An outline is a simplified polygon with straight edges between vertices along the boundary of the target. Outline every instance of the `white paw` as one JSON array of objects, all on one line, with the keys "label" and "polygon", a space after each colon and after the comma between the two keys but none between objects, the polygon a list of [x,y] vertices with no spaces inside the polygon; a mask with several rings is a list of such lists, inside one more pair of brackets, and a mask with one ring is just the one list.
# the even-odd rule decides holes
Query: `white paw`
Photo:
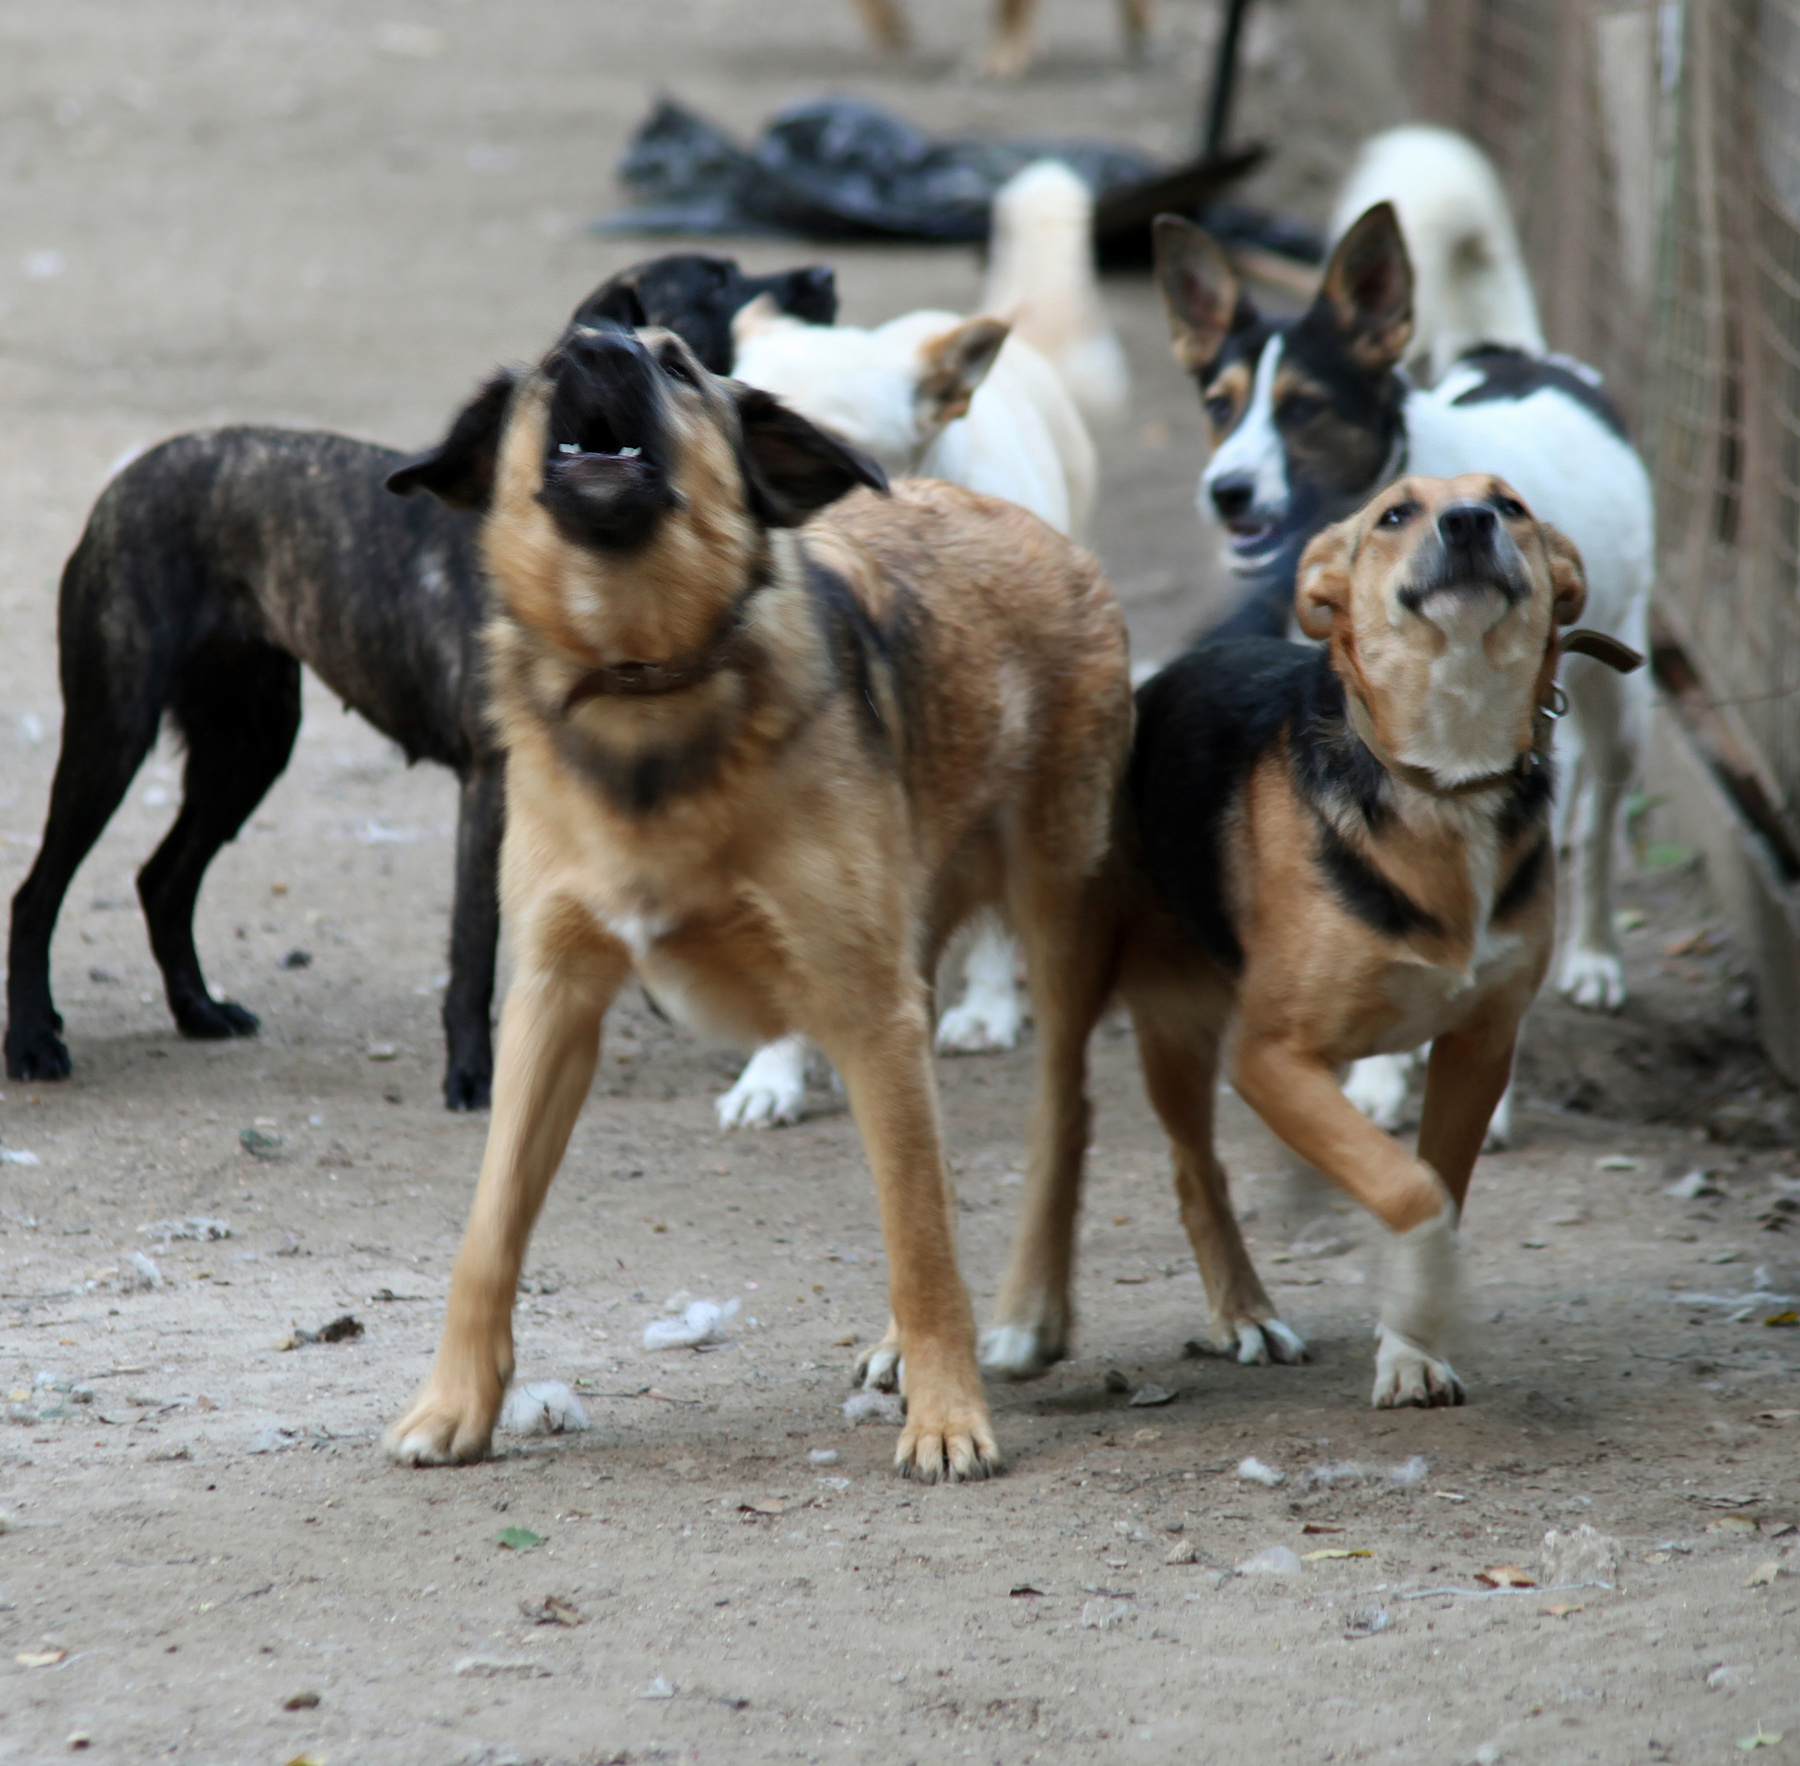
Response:
[{"label": "white paw", "polygon": [[1451,1365],[1387,1327],[1378,1327],[1377,1369],[1371,1401],[1376,1408],[1437,1407],[1463,1404],[1467,1391]]},{"label": "white paw", "polygon": [[961,1001],[942,1015],[937,1028],[936,1043],[940,1053],[965,1053],[1007,1050],[1017,1047],[1024,1021],[1023,1005],[1017,985],[1009,980],[1003,987],[971,982]]},{"label": "white paw", "polygon": [[1579,1008],[1594,1011],[1616,1012],[1624,1005],[1627,996],[1622,965],[1619,958],[1611,952],[1573,947],[1563,958],[1557,985],[1558,991]]},{"label": "white paw", "polygon": [[859,1360],[856,1371],[857,1384],[866,1391],[896,1392],[901,1389],[904,1376],[904,1359],[896,1344],[885,1340],[878,1344]]},{"label": "white paw", "polygon": [[1393,1132],[1401,1126],[1408,1094],[1409,1077],[1414,1063],[1412,1054],[1373,1056],[1354,1062],[1343,1086],[1345,1096],[1359,1112],[1384,1131]]},{"label": "white paw", "polygon": [[1021,1325],[999,1325],[991,1328],[981,1336],[979,1347],[979,1364],[987,1372],[1012,1380],[1031,1380],[1041,1376],[1066,1353],[1061,1346],[1052,1344],[1045,1333],[1034,1327]]},{"label": "white paw", "polygon": [[756,1051],[733,1086],[715,1101],[720,1129],[765,1128],[799,1121],[805,1094],[807,1047],[804,1037],[790,1036],[765,1045]]},{"label": "white paw", "polygon": [[1258,1321],[1240,1321],[1236,1327],[1235,1359],[1241,1365],[1294,1364],[1309,1360],[1309,1351],[1304,1339],[1279,1319],[1271,1318]]}]

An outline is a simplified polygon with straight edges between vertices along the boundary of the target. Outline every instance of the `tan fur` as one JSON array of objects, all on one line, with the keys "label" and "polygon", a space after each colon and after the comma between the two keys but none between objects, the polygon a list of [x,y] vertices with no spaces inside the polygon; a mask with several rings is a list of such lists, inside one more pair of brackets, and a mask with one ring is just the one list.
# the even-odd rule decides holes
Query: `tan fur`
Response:
[{"label": "tan fur", "polygon": [[[1039,0],[995,0],[991,39],[981,61],[982,70],[999,79],[1013,79],[1022,76],[1037,58],[1034,25]],[[886,50],[898,53],[911,45],[911,32],[898,0],[855,0],[856,8],[871,36]],[[1120,23],[1128,59],[1141,60],[1154,17],[1153,0],[1119,0]]]},{"label": "tan fur", "polygon": [[[547,398],[541,375],[515,394],[484,544],[504,609],[492,633],[494,696],[509,755],[502,895],[517,968],[501,1031],[492,1129],[433,1375],[388,1438],[390,1452],[414,1462],[465,1460],[485,1453],[513,1363],[510,1312],[527,1236],[587,1091],[607,1002],[633,970],[668,1005],[704,1025],[751,1040],[799,1029],[817,1041],[843,1077],[877,1182],[909,1411],[896,1464],[925,1478],[983,1475],[1001,1464],[976,1369],[970,1305],[958,1275],[931,1057],[927,980],[945,937],[975,907],[1002,902],[1027,947],[1043,1074],[1033,1132],[1033,1169],[1047,1186],[1071,1185],[1086,1142],[1084,1046],[1106,967],[1086,938],[1131,718],[1123,621],[1096,562],[1020,509],[937,482],[902,481],[887,499],[860,490],[798,529],[763,529],[750,516],[735,461],[728,383],[704,383],[675,394],[680,509],[663,518],[647,548],[621,558],[572,544],[538,502]],[[759,559],[770,580],[748,603],[732,663],[694,689],[655,698],[590,697],[564,717],[558,708],[584,669],[697,648],[742,595]],[[899,661],[869,674],[866,702],[832,659],[808,564],[835,571]],[[622,807],[605,785],[611,768],[682,745],[712,759],[691,784],[645,812]]]},{"label": "tan fur", "polygon": [[[1396,781],[1392,815],[1375,837],[1360,825],[1342,830],[1366,861],[1439,922],[1441,930],[1388,938],[1348,911],[1319,864],[1314,811],[1296,796],[1286,752],[1279,742],[1256,763],[1226,824],[1224,868],[1245,962],[1236,978],[1216,968],[1177,924],[1134,858],[1132,828],[1121,830],[1117,906],[1124,928],[1118,987],[1134,1016],[1148,1090],[1172,1143],[1177,1194],[1212,1307],[1214,1340],[1222,1347],[1276,1316],[1246,1253],[1212,1144],[1212,1099],[1218,1065],[1228,1059],[1233,1085],[1287,1145],[1400,1234],[1460,1211],[1485,1128],[1509,1077],[1516,1028],[1537,990],[1553,945],[1554,881],[1544,827],[1497,839],[1489,798],[1437,796]],[[1310,632],[1328,638],[1339,675],[1358,686],[1385,735],[1404,753],[1443,635],[1423,617],[1401,617],[1397,603],[1414,550],[1438,508],[1505,488],[1478,476],[1451,481],[1406,480],[1313,542],[1301,564],[1299,605]],[[1489,650],[1523,658],[1495,674],[1491,714],[1522,749],[1533,740],[1533,709],[1548,694],[1555,627],[1578,617],[1583,594],[1579,561],[1566,540],[1526,516],[1506,522],[1528,564],[1533,592],[1485,634]],[[1063,1350],[1076,1193],[1028,1191],[995,1329],[1038,1333],[1044,1366]],[[1375,1052],[1415,1046],[1434,1037],[1418,1152],[1411,1153],[1357,1112],[1337,1084],[1340,1065]],[[1545,845],[1536,886],[1502,925],[1485,911],[1539,844]],[[1487,901],[1476,900],[1470,847],[1485,839],[1499,845]],[[1394,534],[1375,526],[1383,510],[1407,497],[1423,506],[1426,518]]]}]

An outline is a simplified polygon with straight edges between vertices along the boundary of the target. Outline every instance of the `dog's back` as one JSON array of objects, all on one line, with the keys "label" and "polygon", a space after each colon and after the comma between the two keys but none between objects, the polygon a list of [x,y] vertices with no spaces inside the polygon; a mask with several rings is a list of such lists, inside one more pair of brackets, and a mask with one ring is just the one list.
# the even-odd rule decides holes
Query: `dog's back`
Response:
[{"label": "dog's back", "polygon": [[480,704],[478,640],[485,609],[473,519],[432,502],[401,502],[383,486],[402,454],[328,432],[234,427],[179,435],[132,460],[105,488],[63,573],[59,623],[65,671],[92,666],[100,650],[122,649],[145,679],[185,668],[191,650],[215,638],[272,645],[308,664],[340,698],[403,747],[410,759],[428,758],[457,768],[492,746]]},{"label": "dog's back", "polygon": [[1406,362],[1428,381],[1436,381],[1456,359],[1480,345],[1501,345],[1541,355],[1546,346],[1510,209],[1493,166],[1475,145],[1456,131],[1411,125],[1380,133],[1365,144],[1335,204],[1330,237],[1340,239],[1360,216],[1382,201],[1394,204],[1414,270],[1414,331]]}]

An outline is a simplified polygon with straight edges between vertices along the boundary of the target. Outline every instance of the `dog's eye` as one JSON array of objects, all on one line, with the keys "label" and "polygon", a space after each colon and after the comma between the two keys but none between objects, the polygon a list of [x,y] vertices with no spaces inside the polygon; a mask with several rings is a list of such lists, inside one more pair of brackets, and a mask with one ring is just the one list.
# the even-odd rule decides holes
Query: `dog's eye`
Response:
[{"label": "dog's eye", "polygon": [[1282,401],[1279,414],[1288,421],[1297,424],[1304,424],[1324,413],[1327,404],[1322,398],[1309,394],[1292,394]]},{"label": "dog's eye", "polygon": [[1493,497],[1491,506],[1505,519],[1512,520],[1526,517],[1528,512],[1524,505],[1516,499],[1504,494]]},{"label": "dog's eye", "polygon": [[672,378],[690,385],[695,384],[694,376],[684,355],[679,351],[671,347],[662,352],[659,358],[660,365]]},{"label": "dog's eye", "polygon": [[1228,395],[1221,394],[1209,397],[1204,402],[1204,409],[1211,423],[1220,430],[1228,428],[1232,422],[1235,414],[1235,401]]},{"label": "dog's eye", "polygon": [[1418,506],[1409,500],[1394,504],[1382,512],[1375,525],[1380,528],[1396,529],[1408,524],[1418,512]]}]

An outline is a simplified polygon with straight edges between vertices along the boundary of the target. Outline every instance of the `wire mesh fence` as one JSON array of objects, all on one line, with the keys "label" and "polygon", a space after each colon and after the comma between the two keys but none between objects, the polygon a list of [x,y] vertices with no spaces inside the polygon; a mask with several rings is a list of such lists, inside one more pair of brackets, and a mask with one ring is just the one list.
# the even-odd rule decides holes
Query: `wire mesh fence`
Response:
[{"label": "wire mesh fence", "polygon": [[1424,113],[1477,139],[1497,162],[1513,202],[1551,345],[1600,367],[1654,473],[1659,519],[1658,613],[1697,673],[1696,694],[1778,825],[1777,848],[1800,849],[1800,0],[1430,0],[1419,59]]}]

